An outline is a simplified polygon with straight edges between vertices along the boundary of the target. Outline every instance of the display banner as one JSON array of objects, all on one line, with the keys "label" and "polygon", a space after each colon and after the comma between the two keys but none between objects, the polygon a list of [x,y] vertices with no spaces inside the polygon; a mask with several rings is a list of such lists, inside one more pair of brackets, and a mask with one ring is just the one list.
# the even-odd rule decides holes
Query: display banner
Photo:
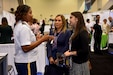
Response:
[{"label": "display banner", "polygon": [[85,11],[88,11],[91,7],[91,0],[85,0]]},{"label": "display banner", "polygon": [[4,13],[3,12],[3,0],[0,0],[0,14]]}]

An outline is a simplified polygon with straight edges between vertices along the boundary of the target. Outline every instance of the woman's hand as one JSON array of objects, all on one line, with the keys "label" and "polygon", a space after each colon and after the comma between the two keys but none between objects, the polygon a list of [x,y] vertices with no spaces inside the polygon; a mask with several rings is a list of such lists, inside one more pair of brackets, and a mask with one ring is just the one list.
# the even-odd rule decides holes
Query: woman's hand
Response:
[{"label": "woman's hand", "polygon": [[67,58],[67,56],[71,56],[71,54],[70,50],[66,51],[64,54]]},{"label": "woman's hand", "polygon": [[55,62],[52,56],[51,58],[50,56],[49,60],[50,64],[55,64]]},{"label": "woman's hand", "polygon": [[54,40],[55,37],[52,35],[51,34],[49,40]]},{"label": "woman's hand", "polygon": [[44,41],[48,41],[50,38],[51,37],[47,34],[43,35],[40,39],[44,42]]},{"label": "woman's hand", "polygon": [[69,50],[64,53],[65,56],[69,56],[74,55],[72,56],[77,56],[77,51],[71,51]]},{"label": "woman's hand", "polygon": [[58,63],[58,59],[56,59],[54,64],[57,64]]}]

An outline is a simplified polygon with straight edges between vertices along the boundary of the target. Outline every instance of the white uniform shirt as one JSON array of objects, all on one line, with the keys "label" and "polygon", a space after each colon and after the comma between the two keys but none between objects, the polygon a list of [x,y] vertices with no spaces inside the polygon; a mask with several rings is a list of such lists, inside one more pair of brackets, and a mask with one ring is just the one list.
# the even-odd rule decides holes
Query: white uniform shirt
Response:
[{"label": "white uniform shirt", "polygon": [[22,47],[20,46],[29,45],[34,41],[36,41],[36,40],[35,36],[30,28],[30,25],[29,27],[28,23],[20,21],[16,24],[16,25],[14,29],[14,33],[15,47],[15,51],[16,49],[15,54],[15,62],[18,63],[27,63],[36,61],[37,53],[37,51],[34,47],[34,49],[30,51],[25,53],[22,49]]}]

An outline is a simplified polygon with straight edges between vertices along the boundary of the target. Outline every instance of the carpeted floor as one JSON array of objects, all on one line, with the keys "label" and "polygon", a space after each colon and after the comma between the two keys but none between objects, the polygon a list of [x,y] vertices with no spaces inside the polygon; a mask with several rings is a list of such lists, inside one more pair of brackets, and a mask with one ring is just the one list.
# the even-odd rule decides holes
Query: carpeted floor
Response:
[{"label": "carpeted floor", "polygon": [[107,51],[103,51],[103,55],[96,54],[92,53],[90,54],[91,56],[90,55],[91,59],[90,60],[92,65],[91,74],[92,75],[113,75],[113,55],[108,53]]}]

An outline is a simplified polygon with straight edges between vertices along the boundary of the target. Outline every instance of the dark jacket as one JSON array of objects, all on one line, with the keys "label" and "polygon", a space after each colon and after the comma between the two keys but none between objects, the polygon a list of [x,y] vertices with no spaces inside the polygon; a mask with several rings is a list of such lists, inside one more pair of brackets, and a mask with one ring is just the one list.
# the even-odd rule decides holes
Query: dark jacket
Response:
[{"label": "dark jacket", "polygon": [[94,33],[94,37],[101,38],[102,32],[101,25],[95,24],[94,25],[93,29],[95,30]]},{"label": "dark jacket", "polygon": [[3,44],[8,43],[12,43],[12,42],[11,38],[13,34],[13,30],[12,30],[11,26],[8,25],[4,26],[1,25],[0,28],[0,43]]},{"label": "dark jacket", "polygon": [[[57,52],[62,53],[63,53],[69,49],[69,39],[71,35],[71,31],[70,30],[66,30],[66,32],[64,33],[62,32],[59,36],[57,40],[57,48],[54,53],[53,49],[52,51],[52,46],[51,41],[48,41],[47,46],[47,56],[50,57],[51,56],[55,58],[56,60],[56,54]],[[52,33],[51,35],[53,35]],[[51,32],[50,31],[50,33],[51,33]]]}]

